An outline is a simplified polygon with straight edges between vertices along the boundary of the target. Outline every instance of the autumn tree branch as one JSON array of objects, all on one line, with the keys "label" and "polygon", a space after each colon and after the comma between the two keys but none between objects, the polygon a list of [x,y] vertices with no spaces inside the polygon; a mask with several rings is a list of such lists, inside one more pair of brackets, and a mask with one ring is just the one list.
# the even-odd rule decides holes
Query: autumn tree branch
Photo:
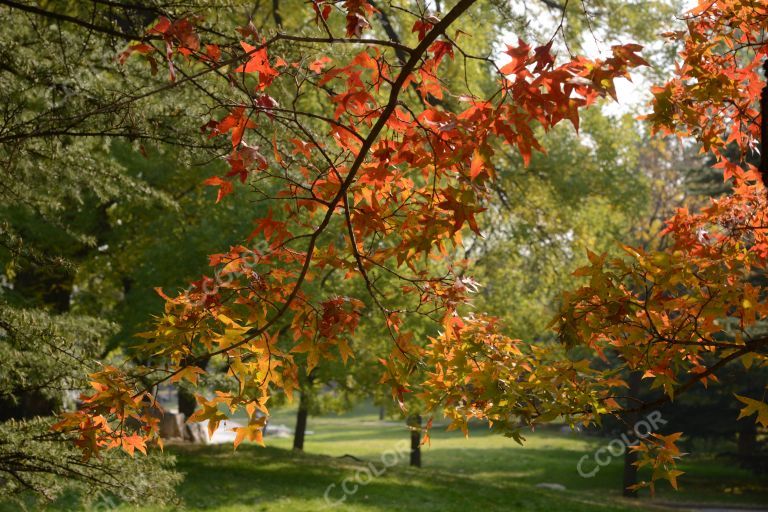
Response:
[{"label": "autumn tree branch", "polygon": [[[300,291],[308,274],[318,239],[328,226],[335,213],[357,176],[359,170],[399,102],[400,94],[411,74],[417,67],[423,56],[435,40],[455,21],[474,4],[477,0],[460,0],[443,19],[436,23],[419,44],[410,54],[409,60],[404,64],[392,85],[388,100],[357,153],[356,157],[333,199],[329,202],[327,212],[318,226],[310,236],[303,263],[291,291],[272,317],[261,326],[249,329],[240,340],[225,347],[199,356],[189,361],[188,366],[193,365],[204,357],[211,357],[229,352],[248,343],[264,333],[278,322],[288,310]],[[185,366],[180,367],[152,384],[155,386],[171,378],[184,370]],[[144,389],[136,394],[137,397],[148,389]],[[342,42],[338,40],[328,40],[329,43]]]}]

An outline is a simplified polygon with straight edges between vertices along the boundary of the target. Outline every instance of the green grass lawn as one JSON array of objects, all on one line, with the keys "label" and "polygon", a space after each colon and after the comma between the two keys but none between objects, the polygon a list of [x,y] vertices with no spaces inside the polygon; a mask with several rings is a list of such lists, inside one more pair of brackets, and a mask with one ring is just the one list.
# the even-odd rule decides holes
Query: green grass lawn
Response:
[{"label": "green grass lawn", "polygon": [[[407,456],[401,457],[396,465],[385,468],[397,459],[393,451],[408,440],[408,431],[399,422],[380,422],[373,409],[362,409],[344,416],[310,418],[309,429],[315,432],[307,437],[304,455],[291,452],[291,439],[266,438],[267,448],[244,444],[235,453],[229,445],[207,446],[174,446],[167,448],[177,456],[177,469],[186,475],[178,491],[183,504],[166,510],[233,512],[238,511],[384,511],[397,510],[481,512],[506,511],[621,511],[656,509],[672,501],[768,504],[768,483],[718,460],[692,456],[680,466],[688,473],[682,478],[679,494],[664,487],[653,500],[645,493],[639,501],[625,500],[620,495],[622,461],[618,458],[592,478],[581,478],[576,471],[577,460],[607,443],[606,439],[563,433],[550,429],[530,434],[524,448],[505,438],[476,428],[467,440],[459,433],[434,428],[431,446],[423,448],[423,469],[409,469]],[[282,410],[273,417],[272,423],[293,425],[293,410]],[[563,484],[567,490],[559,491],[536,488],[542,482]],[[342,485],[346,477],[351,493],[343,494]],[[380,476],[370,477],[371,465],[376,472],[384,471]],[[330,502],[345,499],[333,507],[325,497],[327,492]],[[60,503],[50,510],[64,510],[64,504]],[[356,475],[367,484],[362,486],[354,480]],[[349,454],[364,462],[341,456]]]}]

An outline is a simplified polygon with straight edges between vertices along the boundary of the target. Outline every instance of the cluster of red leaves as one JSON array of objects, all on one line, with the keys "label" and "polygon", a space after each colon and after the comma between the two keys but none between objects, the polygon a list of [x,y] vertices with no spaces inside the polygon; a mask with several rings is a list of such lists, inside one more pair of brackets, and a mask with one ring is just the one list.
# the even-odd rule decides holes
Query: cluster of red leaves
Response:
[{"label": "cluster of red leaves", "polygon": [[[157,23],[147,31],[149,37],[147,41],[132,44],[118,56],[118,62],[122,64],[133,54],[143,55],[151,65],[153,75],[157,72],[157,61],[154,54],[158,52],[157,48],[148,42],[153,38],[160,38],[165,44],[165,56],[169,69],[169,77],[171,81],[176,81],[176,72],[173,61],[174,54],[179,54],[187,57],[200,50],[200,40],[195,29],[194,20],[187,18],[172,21],[165,17],[160,17]],[[208,60],[217,61],[220,55],[220,49],[215,45],[207,45],[205,55]]]}]

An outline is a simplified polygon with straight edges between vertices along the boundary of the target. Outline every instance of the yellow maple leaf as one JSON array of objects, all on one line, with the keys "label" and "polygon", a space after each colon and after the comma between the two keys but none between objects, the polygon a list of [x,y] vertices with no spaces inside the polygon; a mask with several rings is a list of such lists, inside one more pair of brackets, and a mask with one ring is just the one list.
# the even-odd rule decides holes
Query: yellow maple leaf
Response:
[{"label": "yellow maple leaf", "polygon": [[179,381],[185,379],[196,385],[198,381],[198,375],[207,373],[204,370],[196,366],[187,366],[171,377],[170,382],[174,383]]},{"label": "yellow maple leaf", "polygon": [[738,395],[734,395],[737,399],[746,405],[745,407],[741,409],[738,418],[739,419],[750,416],[753,414],[757,414],[757,422],[763,426],[768,428],[768,403]]}]

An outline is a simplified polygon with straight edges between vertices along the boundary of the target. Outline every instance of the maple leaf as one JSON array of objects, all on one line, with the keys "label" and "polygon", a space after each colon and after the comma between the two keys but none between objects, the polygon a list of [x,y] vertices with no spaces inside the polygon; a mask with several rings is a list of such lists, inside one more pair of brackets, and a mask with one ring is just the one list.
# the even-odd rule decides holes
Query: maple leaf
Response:
[{"label": "maple leaf", "polygon": [[193,415],[189,417],[187,421],[190,423],[200,422],[208,419],[208,429],[209,437],[212,437],[221,421],[226,420],[227,416],[219,410],[218,403],[215,401],[209,401],[200,395],[195,395],[197,402],[202,405],[202,409],[198,409]]},{"label": "maple leaf", "polygon": [[412,28],[412,32],[417,32],[419,41],[423,40],[427,33],[432,29],[433,25],[434,24],[429,21],[421,19],[417,19]]},{"label": "maple leaf", "polygon": [[145,43],[136,43],[128,46],[128,48],[119,54],[118,59],[119,64],[123,65],[131,55],[135,53],[139,54],[144,55],[150,54],[156,51],[155,47],[149,44]]},{"label": "maple leaf", "polygon": [[734,396],[745,405],[740,411],[738,419],[741,419],[756,414],[757,416],[756,421],[764,427],[768,427],[768,403],[735,394]]},{"label": "maple leaf", "polygon": [[212,44],[206,44],[206,55],[214,62],[218,62],[221,57],[221,51],[218,45]]},{"label": "maple leaf", "polygon": [[554,56],[551,52],[553,41],[550,41],[545,45],[534,48],[534,61],[537,63],[533,70],[533,74],[539,73],[554,66]]},{"label": "maple leaf", "polygon": [[253,102],[256,106],[261,108],[266,114],[270,119],[274,119],[274,114],[273,110],[279,107],[278,101],[272,97],[266,94],[258,94],[253,98]]},{"label": "maple leaf", "polygon": [[166,16],[162,16],[158,18],[158,22],[147,31],[148,34],[155,34],[164,35],[168,30],[171,26],[171,22]]},{"label": "maple leaf", "polygon": [[255,128],[256,125],[249,115],[245,115],[245,106],[237,106],[226,116],[220,122],[213,122],[208,124],[213,128],[213,134],[224,134],[232,132],[231,137],[232,147],[235,148],[242,142],[244,132],[246,128]]},{"label": "maple leaf", "polygon": [[316,73],[321,73],[327,64],[332,62],[332,59],[326,56],[322,56],[314,61],[310,64],[309,69]]},{"label": "maple leaf", "polygon": [[264,447],[263,438],[263,431],[266,420],[266,415],[243,427],[236,427],[230,430],[236,433],[236,437],[234,441],[234,450],[246,439],[251,442],[255,442]]},{"label": "maple leaf", "polygon": [[223,179],[218,176],[214,176],[207,179],[202,183],[209,186],[215,186],[219,187],[216,202],[220,202],[224,197],[233,192],[233,186],[231,182]]},{"label": "maple leaf", "polygon": [[185,379],[189,381],[194,385],[196,385],[198,381],[198,375],[205,374],[205,370],[202,369],[196,366],[187,366],[171,377],[170,382],[174,383]]},{"label": "maple leaf", "polygon": [[453,212],[454,220],[452,231],[456,232],[461,229],[465,222],[468,223],[473,232],[480,235],[480,232],[475,215],[485,209],[473,207],[462,200],[462,196],[466,196],[466,192],[459,192],[458,197],[455,195],[456,191],[449,191],[452,193],[446,194],[446,199],[436,204],[442,209]]},{"label": "maple leaf", "polygon": [[266,170],[268,165],[266,159],[259,151],[257,146],[250,146],[242,141],[238,148],[234,149],[232,153],[227,158],[231,169],[226,175],[227,177],[238,176],[242,184],[245,183],[247,177],[250,171],[255,169],[262,170]]},{"label": "maple leaf", "polygon": [[258,37],[258,30],[254,24],[252,20],[249,20],[248,24],[244,26],[236,28],[236,31],[241,34],[242,37],[246,38],[250,37],[257,41]]},{"label": "maple leaf", "polygon": [[702,14],[711,8],[716,2],[716,0],[700,0],[697,6],[689,10],[687,14],[691,16],[698,16]]},{"label": "maple leaf", "polygon": [[186,18],[182,18],[173,22],[169,28],[165,30],[164,34],[166,37],[171,36],[178,40],[182,49],[186,49],[196,51],[200,49],[200,40],[198,35],[196,34],[194,26],[190,20]]},{"label": "maple leaf", "polygon": [[636,44],[626,44],[624,45],[616,45],[612,46],[612,52],[615,57],[617,57],[627,64],[633,67],[642,66],[650,66],[650,64],[643,58],[636,54],[643,49],[643,46]]},{"label": "maple leaf", "polygon": [[237,67],[234,71],[245,73],[259,73],[259,83],[258,88],[261,90],[265,89],[272,82],[275,77],[279,76],[279,72],[270,65],[266,47],[265,46],[255,47],[245,42],[241,41],[241,45],[249,59],[246,63]]},{"label": "maple leaf", "polygon": [[[327,21],[330,15],[332,8],[331,4],[329,2],[316,0],[311,0],[312,7],[316,15],[315,18],[315,23],[320,24],[320,20]],[[322,9],[320,8],[322,5]]]},{"label": "maple leaf", "polygon": [[282,233],[285,229],[285,223],[281,221],[273,219],[273,213],[271,209],[267,211],[267,215],[256,221],[256,228],[251,233],[248,238],[249,242],[261,233],[265,240],[270,240],[275,233]]},{"label": "maple leaf", "polygon": [[142,453],[146,455],[146,440],[141,436],[137,434],[133,434],[128,436],[123,436],[120,440],[120,445],[123,450],[130,455],[133,456],[135,450],[139,450]]},{"label": "maple leaf", "polygon": [[678,489],[677,477],[684,474],[684,472],[680,470],[675,469],[671,469],[666,472],[665,477],[669,482],[671,486],[676,490]]},{"label": "maple leaf", "polygon": [[346,20],[346,33],[348,37],[360,37],[363,31],[371,27],[365,16],[375,13],[375,9],[365,0],[345,0],[342,4],[347,11]]},{"label": "maple leaf", "polygon": [[470,169],[470,177],[473,181],[477,178],[484,169],[484,162],[483,158],[478,149],[475,149],[472,157]]},{"label": "maple leaf", "polygon": [[521,39],[518,39],[518,46],[507,45],[507,50],[503,52],[510,56],[512,60],[501,68],[500,72],[505,75],[514,74],[520,74],[524,71],[529,59],[531,47]]},{"label": "maple leaf", "polygon": [[437,64],[442,60],[444,56],[448,55],[452,60],[454,55],[453,50],[453,44],[448,41],[437,41],[433,43],[429,50],[433,55],[433,58]]},{"label": "maple leaf", "polygon": [[340,355],[344,364],[347,364],[349,357],[354,357],[354,354],[347,341],[342,339],[338,341],[337,346]]},{"label": "maple leaf", "polygon": [[289,140],[294,146],[293,155],[302,154],[305,158],[310,159],[311,157],[311,150],[313,147],[313,143],[303,141],[297,138],[293,138]]}]

